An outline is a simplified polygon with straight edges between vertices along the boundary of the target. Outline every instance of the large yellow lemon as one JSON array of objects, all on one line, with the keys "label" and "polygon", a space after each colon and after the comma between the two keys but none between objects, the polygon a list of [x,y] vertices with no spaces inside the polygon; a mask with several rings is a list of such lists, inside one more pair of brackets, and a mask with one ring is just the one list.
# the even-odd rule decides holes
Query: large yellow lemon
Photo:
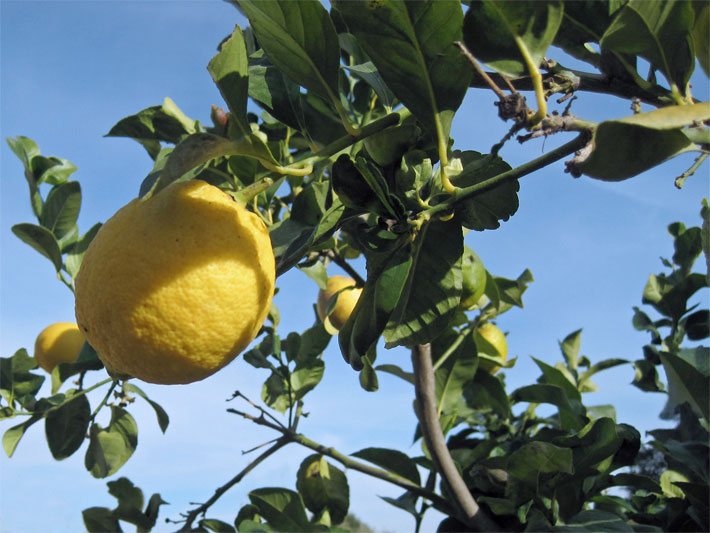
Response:
[{"label": "large yellow lemon", "polygon": [[[318,294],[317,305],[318,314],[326,329],[329,333],[334,334],[341,329],[351,314],[360,296],[362,289],[356,287],[356,282],[351,278],[343,276],[333,276],[328,278],[326,289],[321,289]],[[336,302],[332,303],[333,298],[337,298]],[[329,307],[331,308],[328,314]]]},{"label": "large yellow lemon", "polygon": [[[478,354],[497,359],[504,363],[507,360],[508,350],[507,340],[505,334],[495,325],[491,323],[484,323],[475,330],[474,335],[474,339]],[[479,358],[479,368],[491,374],[495,373],[502,367],[485,358]]]},{"label": "large yellow lemon", "polygon": [[148,200],[135,199],[126,205],[104,224],[88,248],[76,280],[76,315],[79,326],[106,366],[114,372],[161,384],[181,384],[201,380],[227,365],[255,338],[270,309],[275,280],[275,261],[268,232],[260,218],[247,210],[218,188],[198,180],[172,184]]},{"label": "large yellow lemon", "polygon": [[69,322],[58,322],[50,325],[41,331],[36,339],[34,356],[39,366],[44,370],[49,373],[60,363],[71,363],[76,361],[85,341],[84,337],[76,324]]}]

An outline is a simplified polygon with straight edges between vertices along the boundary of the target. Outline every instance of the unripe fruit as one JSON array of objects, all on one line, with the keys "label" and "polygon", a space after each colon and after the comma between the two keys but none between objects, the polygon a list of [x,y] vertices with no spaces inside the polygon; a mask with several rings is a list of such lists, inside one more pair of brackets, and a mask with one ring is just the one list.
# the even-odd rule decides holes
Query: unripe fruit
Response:
[{"label": "unripe fruit", "polygon": [[[329,333],[336,334],[342,327],[348,319],[356,305],[362,291],[362,288],[356,288],[356,282],[351,278],[343,276],[333,276],[328,278],[326,289],[321,289],[318,294],[317,305],[317,309],[318,315]],[[331,298],[338,297],[333,306],[331,306]],[[328,312],[330,306],[330,314]]]},{"label": "unripe fruit", "polygon": [[85,341],[84,337],[76,324],[68,322],[61,322],[52,324],[41,331],[36,340],[35,345],[35,358],[39,366],[50,374],[58,364],[65,363],[71,363],[76,361]]},{"label": "unripe fruit", "polygon": [[486,280],[486,270],[480,258],[472,251],[467,246],[464,252],[462,270],[463,277],[461,302],[460,307],[465,310],[472,309],[479,301],[485,292]]},{"label": "unripe fruit", "polygon": [[[506,361],[508,352],[507,340],[504,333],[496,326],[491,323],[484,323],[475,330],[474,335],[474,339],[478,354]],[[479,368],[491,374],[495,374],[502,367],[484,358],[479,358]]]}]

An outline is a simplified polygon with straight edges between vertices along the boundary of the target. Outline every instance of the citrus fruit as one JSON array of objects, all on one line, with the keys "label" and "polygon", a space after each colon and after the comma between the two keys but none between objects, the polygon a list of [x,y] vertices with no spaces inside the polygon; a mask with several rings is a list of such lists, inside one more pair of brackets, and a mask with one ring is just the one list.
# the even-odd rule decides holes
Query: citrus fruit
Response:
[{"label": "citrus fruit", "polygon": [[50,325],[41,331],[36,339],[34,356],[39,366],[44,370],[49,373],[60,363],[70,363],[76,360],[82,348],[85,341],[84,337],[76,324],[69,322],[58,322]]},{"label": "citrus fruit", "polygon": [[466,309],[472,309],[479,301],[485,292],[486,280],[486,270],[480,258],[471,250],[467,247],[464,248],[462,271],[463,277],[461,304],[461,308]]},{"label": "citrus fruit", "polygon": [[[484,323],[475,330],[474,335],[474,339],[479,356],[480,355],[498,359],[504,362],[507,360],[508,351],[507,340],[504,333],[495,325],[491,323]],[[481,357],[479,360],[479,368],[491,374],[496,373],[501,367],[488,359]]]},{"label": "citrus fruit", "polygon": [[[323,322],[328,332],[334,334],[342,328],[352,312],[362,292],[362,288],[356,288],[356,282],[351,278],[343,276],[333,276],[328,278],[326,289],[321,289],[318,294],[317,305],[318,315]],[[332,298],[338,298],[333,304]]]},{"label": "citrus fruit", "polygon": [[255,338],[270,309],[275,284],[275,262],[268,231],[260,219],[218,188],[198,180],[173,183],[152,197],[131,201],[104,224],[88,248],[76,279],[76,315],[79,326],[106,366],[115,372],[158,384],[181,384],[201,380],[228,364]]}]

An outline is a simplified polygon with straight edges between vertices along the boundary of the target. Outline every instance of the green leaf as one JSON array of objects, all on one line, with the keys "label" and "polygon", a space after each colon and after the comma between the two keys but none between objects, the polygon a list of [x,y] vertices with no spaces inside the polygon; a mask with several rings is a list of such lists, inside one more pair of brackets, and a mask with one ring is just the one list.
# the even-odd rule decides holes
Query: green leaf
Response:
[{"label": "green leaf", "polygon": [[[519,205],[518,198],[519,184],[518,180],[508,181],[458,204],[456,210],[460,218],[460,223],[467,228],[479,231],[499,228],[501,220],[506,222],[517,210]],[[460,159],[463,169],[461,173],[452,177],[452,182],[458,187],[465,187],[472,186],[511,169],[507,163],[498,157],[473,151],[464,151],[453,157]]]},{"label": "green leaf", "polygon": [[669,400],[672,404],[669,408],[687,401],[696,413],[709,420],[710,404],[710,348],[704,347],[679,350],[678,355],[667,352],[660,352],[660,357],[669,380]]},{"label": "green leaf", "polygon": [[554,40],[554,44],[576,58],[590,63],[595,66],[599,67],[602,61],[601,54],[589,47],[587,43],[598,43],[611,22],[610,7],[607,2],[589,1],[564,2],[563,21]]},{"label": "green leaf", "polygon": [[581,345],[581,340],[582,328],[569,334],[563,341],[559,343],[562,353],[566,361],[567,365],[570,369],[575,369],[578,367],[578,363]]},{"label": "green leaf", "polygon": [[166,411],[156,402],[150,399],[142,389],[131,383],[124,383],[123,389],[127,392],[131,392],[138,395],[148,402],[155,412],[160,429],[164,434],[169,424],[169,417]]},{"label": "green leaf", "polygon": [[[387,214],[385,206],[378,200],[378,196],[373,189],[365,179],[362,174],[348,154],[341,154],[332,166],[332,173],[331,180],[334,191],[345,205],[358,211],[364,210],[376,213]],[[389,202],[386,196],[384,201]]]},{"label": "green leaf", "polygon": [[297,361],[307,360],[321,355],[327,347],[332,337],[325,329],[321,322],[317,321],[315,324],[303,332],[300,337],[300,342],[298,350]]},{"label": "green leaf", "polygon": [[372,364],[370,354],[367,354],[361,359],[363,366],[359,373],[359,382],[361,387],[368,392],[376,392],[379,388],[379,383],[376,371]]},{"label": "green leaf", "polygon": [[607,468],[609,463],[621,445],[623,440],[617,432],[617,426],[611,418],[599,418],[590,422],[575,435],[554,439],[554,444],[572,449],[573,455],[574,470],[577,475],[586,475],[595,470],[602,471]]},{"label": "green leaf", "polygon": [[396,376],[413,385],[414,380],[413,373],[404,371],[401,367],[393,364],[383,364],[376,367],[375,366],[375,370],[382,372],[388,373],[392,375]]},{"label": "green leaf", "polygon": [[58,273],[62,267],[62,258],[58,243],[54,235],[47,229],[43,227],[27,223],[23,223],[12,226],[12,232],[21,240],[49,259],[53,264]]},{"label": "green leaf", "polygon": [[691,271],[693,265],[702,252],[702,230],[698,227],[692,227],[683,232],[674,239],[674,250],[673,261],[676,265],[680,266],[683,272],[687,274]]},{"label": "green leaf", "polygon": [[236,531],[232,525],[217,519],[202,519],[199,523],[200,527],[212,531],[219,533],[232,533]]},{"label": "green leaf", "polygon": [[360,64],[347,66],[346,69],[367,83],[375,92],[377,96],[385,107],[391,108],[395,106],[397,102],[396,98],[385,82],[383,78],[372,61],[367,61]]},{"label": "green leaf", "polygon": [[702,227],[702,247],[705,258],[706,266],[706,274],[705,276],[707,285],[710,286],[710,204],[707,198],[702,199],[702,205],[700,214],[703,220]]},{"label": "green leaf", "polygon": [[319,288],[325,290],[327,285],[328,274],[324,263],[320,261],[317,261],[310,265],[299,265],[298,269],[305,273],[309,278],[316,282]]},{"label": "green leaf", "polygon": [[623,359],[611,358],[609,359],[603,360],[593,365],[587,370],[580,375],[578,382],[580,386],[586,382],[588,382],[591,377],[597,373],[614,367],[630,363],[630,361]]},{"label": "green leaf", "polygon": [[315,388],[322,379],[325,367],[324,362],[320,359],[316,359],[312,358],[298,363],[291,375],[291,390],[295,396],[294,400],[302,399],[306,394]]},{"label": "green leaf", "polygon": [[6,138],[6,142],[15,155],[22,163],[24,168],[29,172],[25,174],[32,183],[36,183],[36,180],[31,173],[31,162],[35,157],[40,155],[40,149],[35,141],[25,136],[18,136],[16,137],[10,137]]},{"label": "green leaf", "polygon": [[56,157],[46,157],[38,154],[31,159],[31,170],[37,184],[44,183],[52,185],[59,185],[65,183],[68,179],[78,168],[67,160]]},{"label": "green leaf", "polygon": [[300,94],[298,85],[289,79],[264,56],[263,51],[259,51],[251,56],[248,72],[249,96],[271,115],[278,120],[290,127],[297,130],[304,130],[305,124],[304,107],[305,103]]},{"label": "green leaf", "polygon": [[547,384],[532,385],[525,386],[515,390],[511,395],[511,400],[515,403],[521,402],[538,403],[547,403],[557,406],[559,411],[560,423],[562,429],[570,429],[579,430],[584,426],[585,422],[583,417],[584,409],[582,405],[578,402],[571,400],[559,386]]},{"label": "green leaf", "polygon": [[681,130],[685,126],[710,119],[710,103],[699,103],[685,106],[671,106],[617,120],[604,121],[597,126],[593,140],[593,149],[589,157],[578,165],[578,169],[588,176],[606,181],[619,181],[627,179],[656,166],[670,158],[693,148],[693,144]]},{"label": "green leaf", "polygon": [[252,0],[238,0],[238,4],[247,16],[258,42],[274,65],[282,72],[298,84],[332,102],[336,101],[338,92],[339,58],[339,45],[336,31],[326,9],[316,0],[306,0],[295,2],[280,0],[269,2],[259,2]]},{"label": "green leaf", "polygon": [[710,76],[710,6],[701,2],[693,3],[695,10],[695,22],[692,33],[695,52],[697,58],[706,76]]},{"label": "green leaf", "polygon": [[78,240],[66,249],[65,264],[67,271],[73,278],[77,275],[85,253],[89,245],[98,232],[102,225],[101,223],[98,223],[93,226]]},{"label": "green leaf", "polygon": [[247,104],[249,88],[247,49],[241,29],[237,25],[230,37],[222,43],[218,54],[212,58],[207,67],[212,78],[219,89],[230,110],[230,120],[235,121],[237,126],[243,135],[249,135],[251,131],[247,117]]},{"label": "green leaf", "polygon": [[278,531],[284,531],[297,532],[308,531],[312,529],[308,521],[303,503],[299,494],[288,489],[280,488],[262,488],[249,492],[250,502],[257,507],[261,516],[267,521],[269,525]]},{"label": "green leaf", "polygon": [[187,137],[178,144],[168,157],[164,167],[152,189],[154,195],[163,188],[197,167],[217,157],[233,155],[242,155],[253,157],[269,164],[277,164],[267,145],[254,134],[250,134],[235,141],[208,133],[197,133]]},{"label": "green leaf", "polygon": [[432,343],[432,358],[436,362],[447,353],[451,351],[446,360],[435,371],[435,386],[437,401],[437,411],[439,415],[446,414],[457,414],[463,401],[464,390],[473,379],[476,374],[478,363],[477,352],[472,329],[460,339],[454,335],[442,335]]},{"label": "green leaf", "polygon": [[[552,474],[559,473],[574,474],[572,451],[546,442],[536,441],[524,445],[508,456],[507,465],[508,474],[520,484],[517,488],[522,488],[522,493],[534,495],[538,493],[539,478],[541,474]],[[508,491],[513,488],[509,485],[506,489],[506,496],[509,496]],[[525,501],[519,494],[515,501]]]},{"label": "green leaf", "polygon": [[659,378],[656,368],[654,364],[644,359],[633,361],[635,372],[635,376],[632,384],[643,391],[650,392],[662,392],[666,390]]},{"label": "green leaf", "polygon": [[600,531],[619,532],[632,532],[636,530],[628,524],[621,518],[617,515],[609,512],[598,510],[584,510],[572,517],[567,524],[554,527],[552,531],[559,532],[586,532],[595,533]]},{"label": "green leaf", "polygon": [[400,451],[391,449],[374,447],[369,447],[350,454],[352,456],[365,460],[414,483],[420,486],[421,480],[415,461]]},{"label": "green leaf", "polygon": [[694,48],[691,33],[695,17],[691,3],[678,1],[652,2],[630,0],[615,18],[603,36],[600,43],[603,50],[611,50],[618,53],[639,55],[649,61],[655,69],[659,70],[683,92],[694,69]]},{"label": "green leaf", "polygon": [[40,220],[41,225],[51,231],[57,239],[60,239],[76,226],[81,205],[81,190],[79,182],[69,182],[53,187],[46,199]]},{"label": "green leaf", "polygon": [[8,429],[4,433],[2,439],[3,448],[8,457],[12,457],[18,445],[20,440],[28,428],[37,421],[41,419],[41,416],[33,415],[24,422]]},{"label": "green leaf", "polygon": [[116,406],[111,406],[111,419],[107,428],[103,428],[98,424],[92,424],[89,434],[90,438],[90,443],[85,456],[85,467],[96,478],[108,477],[118,471],[132,455],[137,445],[137,425],[132,416],[125,410]]},{"label": "green leaf", "polygon": [[384,337],[388,348],[401,345],[410,346],[429,342],[435,338],[446,328],[456,312],[460,301],[462,284],[462,270],[463,236],[459,224],[455,219],[448,222],[431,222],[424,225],[410,246],[411,262],[403,289],[384,331]]},{"label": "green leaf", "polygon": [[668,317],[678,320],[686,313],[688,301],[697,291],[707,286],[705,276],[697,273],[693,273],[680,279],[663,275],[651,275],[644,288],[642,300],[644,304],[650,304],[659,312]]},{"label": "green leaf", "polygon": [[354,34],[362,48],[371,59],[389,88],[420,121],[433,133],[440,128],[439,136],[448,139],[452,120],[466,92],[471,75],[471,70],[455,45],[455,41],[461,40],[463,13],[459,2],[452,0],[407,1],[395,0],[384,2],[338,0],[332,4],[342,16],[349,31]]},{"label": "green leaf", "polygon": [[27,396],[34,397],[40,389],[45,379],[42,375],[34,374],[29,371],[37,368],[37,361],[32,357],[30,357],[25,349],[18,349],[12,357],[8,358],[0,358],[0,390],[6,391],[10,398],[17,399]]},{"label": "green leaf", "polygon": [[86,371],[99,370],[105,367],[95,351],[86,341],[81,349],[77,358],[73,363],[61,363],[55,367],[51,374],[52,386],[52,393],[56,394],[62,385],[68,378]]},{"label": "green leaf", "polygon": [[465,388],[463,392],[466,403],[469,407],[476,410],[489,409],[496,413],[501,417],[506,418],[510,416],[510,403],[506,392],[501,380],[487,372],[477,372],[473,380]]},{"label": "green leaf", "polygon": [[112,510],[104,507],[90,507],[82,511],[82,516],[84,525],[89,533],[122,532],[118,519],[114,515]]},{"label": "green leaf", "polygon": [[533,360],[541,370],[543,374],[538,380],[539,383],[543,383],[558,386],[564,391],[566,396],[572,401],[581,403],[581,395],[575,383],[571,382],[565,374],[561,370],[551,366],[533,357]]},{"label": "green leaf", "polygon": [[62,406],[47,413],[45,421],[45,432],[48,445],[54,459],[61,460],[69,457],[80,448],[84,441],[89,425],[91,414],[91,407],[85,394],[74,398],[69,395]]},{"label": "green leaf", "polygon": [[298,469],[296,487],[306,507],[315,514],[327,511],[333,524],[340,524],[345,518],[348,512],[349,504],[349,488],[346,476],[342,471],[330,463],[321,454],[315,454],[305,458]]},{"label": "green leaf", "polygon": [[467,11],[464,23],[464,37],[466,45],[476,58],[490,66],[497,71],[510,77],[519,77],[529,72],[523,54],[528,55],[535,66],[539,66],[543,59],[548,48],[552,43],[563,20],[563,4],[559,1],[530,1],[502,2],[490,0],[472,3]]},{"label": "green leaf", "polygon": [[706,309],[694,312],[685,319],[685,324],[686,334],[689,340],[698,341],[710,337],[710,311]]}]

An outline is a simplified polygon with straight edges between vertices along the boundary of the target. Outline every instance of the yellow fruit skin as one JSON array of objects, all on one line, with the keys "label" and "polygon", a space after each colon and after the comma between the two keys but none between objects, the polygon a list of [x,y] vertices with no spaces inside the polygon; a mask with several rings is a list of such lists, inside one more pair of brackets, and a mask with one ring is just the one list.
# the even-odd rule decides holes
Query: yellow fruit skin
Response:
[{"label": "yellow fruit skin", "polygon": [[[475,330],[474,339],[479,354],[501,359],[507,361],[508,349],[507,340],[504,333],[498,327],[491,323],[484,323]],[[498,372],[501,367],[492,363],[488,359],[479,358],[479,368],[491,374]]]},{"label": "yellow fruit skin", "polygon": [[107,367],[148,382],[163,384],[184,384],[204,379],[229,363],[255,338],[270,309],[275,280],[275,262],[268,232],[263,222],[218,188],[198,180],[172,184],[148,200],[132,200],[103,225],[87,251],[76,279],[76,316],[80,327]]},{"label": "yellow fruit skin", "polygon": [[[321,289],[318,294],[317,305],[318,314],[320,318],[326,325],[327,330],[329,325],[336,332],[341,329],[351,314],[362,292],[362,288],[355,288],[347,290],[342,290],[348,287],[355,287],[356,283],[352,278],[341,276],[333,276],[327,279],[327,286],[325,290]],[[330,299],[337,293],[337,301],[329,316],[326,315]]]},{"label": "yellow fruit skin", "polygon": [[59,364],[64,363],[70,363],[76,361],[85,341],[84,337],[76,324],[69,322],[62,322],[52,324],[40,332],[36,339],[35,346],[35,357],[39,366],[44,370],[49,373]]}]

